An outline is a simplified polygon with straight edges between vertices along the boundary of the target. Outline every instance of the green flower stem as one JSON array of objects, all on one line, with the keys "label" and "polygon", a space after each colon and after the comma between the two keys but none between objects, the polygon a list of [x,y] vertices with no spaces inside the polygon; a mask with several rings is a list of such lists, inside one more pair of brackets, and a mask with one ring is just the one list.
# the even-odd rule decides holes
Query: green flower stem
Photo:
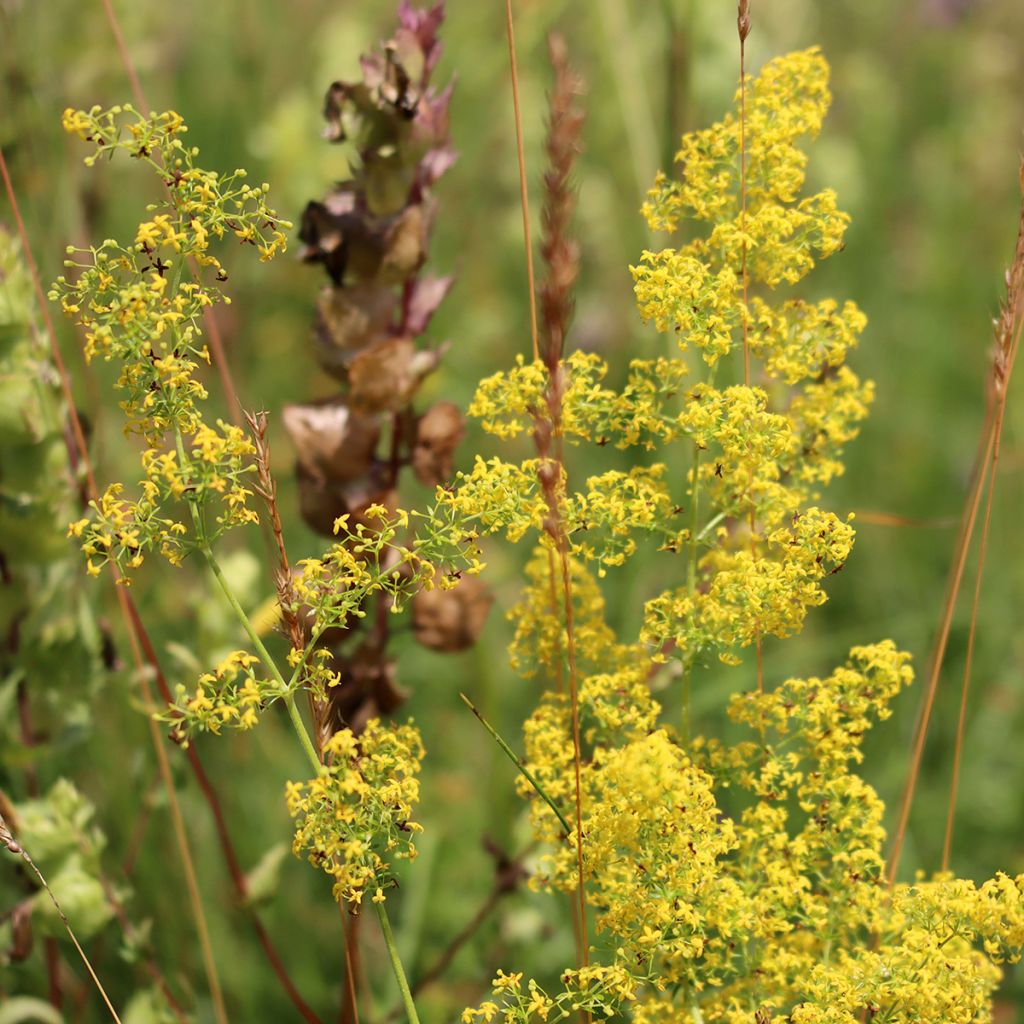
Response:
[{"label": "green flower stem", "polygon": [[380,902],[374,904],[396,980],[398,984],[402,999],[410,1024],[420,1024],[419,1019],[407,979],[401,962],[384,903]]},{"label": "green flower stem", "polygon": [[[254,626],[232,590],[206,539],[203,521],[195,502],[190,499],[189,504],[199,548],[233,611],[248,635],[265,666],[278,684],[291,722],[306,755],[317,774],[326,770],[314,746],[297,707],[291,687],[285,680],[273,658],[267,650]],[[175,434],[179,461],[183,469],[190,464],[180,431],[176,429]]]},{"label": "green flower stem", "polygon": [[460,693],[461,698],[516,767],[550,808],[559,820],[567,836],[572,835],[573,829],[557,806],[545,792],[539,783],[511,748],[464,693]]},{"label": "green flower stem", "polygon": [[287,683],[287,688],[290,692],[297,685],[300,675],[307,663],[310,654],[315,648],[321,636],[326,629],[326,625],[319,625],[312,633],[298,663],[296,664],[292,674]]},{"label": "green flower stem", "polygon": [[294,695],[279,670],[274,660],[267,650],[251,621],[232,591],[211,549],[204,541],[200,548],[222,591],[252,642],[261,659],[281,688],[282,698],[294,729],[311,764],[318,774],[324,771],[324,767],[314,746],[295,702]]},{"label": "green flower stem", "polygon": [[[695,439],[693,448],[689,545],[687,572],[687,592],[692,602],[696,591],[698,545],[704,534],[716,520],[712,519],[702,532],[699,528],[700,496],[700,460],[701,446]],[[684,742],[688,747],[690,736],[690,712],[691,680],[694,657],[694,652],[687,652],[687,661],[683,667],[682,718],[682,734]],[[713,387],[717,366],[716,362],[710,368],[707,381],[709,387]]]}]

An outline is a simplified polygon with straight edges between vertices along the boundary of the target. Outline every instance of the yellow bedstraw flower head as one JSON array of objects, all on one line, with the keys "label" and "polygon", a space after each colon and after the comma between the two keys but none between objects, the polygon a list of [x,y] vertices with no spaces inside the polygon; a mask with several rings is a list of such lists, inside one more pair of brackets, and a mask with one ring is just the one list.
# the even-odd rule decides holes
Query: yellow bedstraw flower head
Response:
[{"label": "yellow bedstraw flower head", "polygon": [[419,732],[413,725],[385,724],[374,718],[357,738],[348,728],[337,732],[323,749],[327,766],[321,774],[305,783],[288,783],[286,798],[289,813],[295,820],[293,851],[332,876],[334,899],[358,906],[369,889],[373,902],[384,902],[386,890],[395,884],[392,861],[415,859],[414,837],[423,828],[411,818],[420,794],[418,776],[424,752]]},{"label": "yellow bedstraw flower head", "polygon": [[202,407],[208,392],[195,374],[211,358],[202,337],[202,315],[216,302],[229,300],[220,287],[228,275],[209,251],[213,242],[234,235],[258,250],[261,261],[284,251],[286,223],[267,204],[266,187],[251,188],[240,169],[227,176],[197,166],[198,150],[181,142],[187,127],[175,111],[144,117],[129,106],[64,112],[64,128],[91,144],[90,165],[101,155],[128,154],[157,173],[165,189],[165,200],[150,207],[129,244],[107,239],[97,246],[70,250],[67,264],[77,273],[57,278],[50,295],[85,333],[85,357],[117,362],[127,430],[145,439],[140,499],[122,498],[120,485],[94,504],[89,522],[73,526],[93,574],[107,561],[115,562],[123,574],[138,567],[153,549],[176,565],[196,546],[210,543],[228,529],[258,519],[250,505],[253,446],[239,428],[219,422],[214,427],[204,421]]},{"label": "yellow bedstraw flower head", "polygon": [[[631,362],[624,386],[597,354],[573,353],[557,363],[525,362],[482,381],[470,410],[500,439],[533,433],[541,457],[520,462],[484,457],[438,497],[438,510],[507,539],[537,538],[523,597],[509,616],[517,623],[510,661],[523,676],[551,683],[525,724],[525,770],[517,783],[541,849],[530,884],[537,890],[582,893],[597,932],[588,934],[590,965],[562,972],[560,989],[546,989],[517,971],[499,972],[485,1001],[463,1012],[463,1022],[566,1020],[579,1013],[640,1024],[832,1024],[988,1021],[1000,963],[1018,958],[1024,939],[1024,879],[999,875],[979,887],[947,876],[887,888],[882,800],[858,774],[863,736],[913,678],[908,656],[891,641],[852,648],[845,663],[823,678],[791,679],[733,695],[727,713],[748,734],[728,744],[676,729],[678,696],[665,687],[652,696],[652,679],[671,677],[661,663],[674,660],[688,690],[710,658],[739,664],[742,648],[799,632],[809,611],[825,601],[827,579],[845,566],[855,538],[851,520],[820,507],[820,490],[843,471],[842,455],[868,411],[874,390],[844,364],[867,322],[852,301],[807,300],[793,291],[818,261],[839,252],[848,220],[831,189],[805,195],[806,139],[818,134],[829,102],[827,63],[815,48],[771,61],[745,84],[746,121],[736,113],[681,140],[677,179],[660,174],[643,210],[651,231],[673,233],[686,221],[701,233],[676,249],[668,238],[631,268],[641,317],[678,340],[679,356]],[[672,584],[648,596],[638,638],[625,642],[607,625],[600,580],[653,538],[667,564]],[[665,458],[575,481],[570,463],[549,457],[552,436],[576,445],[654,451]]]}]

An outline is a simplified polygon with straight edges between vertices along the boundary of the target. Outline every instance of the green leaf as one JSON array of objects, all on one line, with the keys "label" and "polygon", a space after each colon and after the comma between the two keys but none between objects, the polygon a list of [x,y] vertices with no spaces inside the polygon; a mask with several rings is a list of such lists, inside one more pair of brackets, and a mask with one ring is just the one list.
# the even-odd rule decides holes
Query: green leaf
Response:
[{"label": "green leaf", "polygon": [[39,1022],[39,1024],[63,1024],[64,1018],[53,1006],[41,999],[25,996],[15,996],[4,1001],[0,1006],[0,1024],[25,1024],[25,1022]]},{"label": "green leaf", "polygon": [[246,904],[252,906],[267,902],[276,894],[279,884],[281,866],[288,854],[289,848],[288,843],[282,842],[270,847],[246,877],[247,891]]}]

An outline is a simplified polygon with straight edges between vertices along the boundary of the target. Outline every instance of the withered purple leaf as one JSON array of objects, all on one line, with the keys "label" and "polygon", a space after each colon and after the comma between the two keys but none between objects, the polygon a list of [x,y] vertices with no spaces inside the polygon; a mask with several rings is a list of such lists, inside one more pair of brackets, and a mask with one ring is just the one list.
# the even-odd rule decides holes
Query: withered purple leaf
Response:
[{"label": "withered purple leaf", "polygon": [[398,9],[398,16],[401,28],[413,36],[423,56],[423,82],[430,75],[440,57],[442,48],[437,34],[445,16],[445,5],[443,0],[429,9],[416,9],[406,0],[401,0]]},{"label": "withered purple leaf", "polygon": [[413,282],[406,296],[403,322],[406,330],[412,335],[416,336],[424,333],[435,312],[454,284],[454,275],[437,276],[428,274],[418,278]]},{"label": "withered purple leaf", "polygon": [[378,284],[366,283],[344,288],[326,288],[321,291],[317,303],[317,318],[314,338],[318,361],[325,370],[340,379],[345,379],[346,368],[356,352],[388,334],[395,316],[398,298],[394,288]]}]

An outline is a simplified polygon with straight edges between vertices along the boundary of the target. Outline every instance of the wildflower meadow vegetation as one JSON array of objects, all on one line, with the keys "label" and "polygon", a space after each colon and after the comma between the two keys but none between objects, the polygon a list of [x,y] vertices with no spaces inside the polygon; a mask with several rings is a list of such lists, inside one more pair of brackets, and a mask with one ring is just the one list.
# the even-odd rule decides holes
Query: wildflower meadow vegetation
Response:
[{"label": "wildflower meadow vegetation", "polygon": [[[1014,4],[921,3],[911,16],[740,3],[384,4],[342,13],[321,4],[168,10],[103,1],[75,13],[75,48],[30,5],[0,2],[5,39],[0,256],[0,1024],[67,1021],[632,1022],[639,1024],[959,1024],[1020,1019],[1024,911],[1019,536],[1012,528],[1017,425],[1011,380],[1024,322],[1024,171],[1017,155],[1021,118],[1023,22]],[[949,209],[927,221],[935,180],[981,229],[956,235]],[[962,94],[900,76],[911,63],[958,77]],[[990,194],[958,192],[944,158]],[[984,84],[1014,102],[980,104]]]}]

